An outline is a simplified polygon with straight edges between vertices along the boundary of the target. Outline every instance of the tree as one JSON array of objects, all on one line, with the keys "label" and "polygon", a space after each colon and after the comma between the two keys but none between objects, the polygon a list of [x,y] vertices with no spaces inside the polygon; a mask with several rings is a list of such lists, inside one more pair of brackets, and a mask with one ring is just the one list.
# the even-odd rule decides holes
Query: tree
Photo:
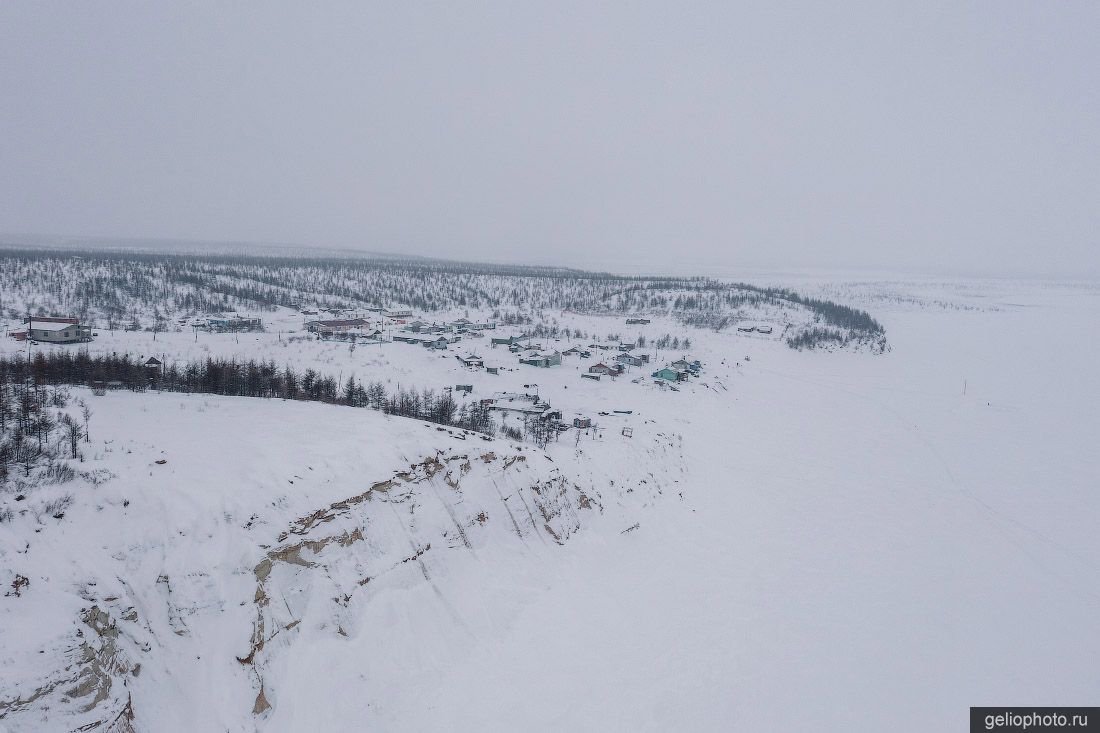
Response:
[{"label": "tree", "polygon": [[19,464],[23,468],[25,476],[29,476],[30,472],[33,468],[39,454],[32,443],[26,440],[22,432],[17,431],[13,434],[10,451],[12,462]]},{"label": "tree", "polygon": [[370,407],[377,409],[382,409],[387,399],[387,394],[384,386],[379,382],[372,382],[367,390],[367,401]]},{"label": "tree", "polygon": [[78,458],[78,443],[83,433],[80,423],[75,420],[67,413],[61,413],[60,421],[63,433],[69,443],[71,458]]},{"label": "tree", "polygon": [[342,396],[344,403],[350,406],[358,406],[359,402],[359,388],[354,379],[354,375],[350,375],[347,380],[344,386]]},{"label": "tree", "polygon": [[84,400],[79,400],[78,404],[80,405],[84,428],[83,433],[85,442],[90,442],[89,427],[89,423],[92,412],[90,408]]}]

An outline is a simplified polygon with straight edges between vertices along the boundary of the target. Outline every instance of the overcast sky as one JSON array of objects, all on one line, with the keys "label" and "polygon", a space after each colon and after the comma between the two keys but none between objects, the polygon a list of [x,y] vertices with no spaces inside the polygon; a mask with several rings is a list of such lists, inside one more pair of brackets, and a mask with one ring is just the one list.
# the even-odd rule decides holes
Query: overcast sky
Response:
[{"label": "overcast sky", "polygon": [[283,242],[452,257],[586,265],[869,268],[937,272],[1100,275],[1100,2],[798,3],[534,3],[55,3],[10,1],[0,4],[0,232]]}]

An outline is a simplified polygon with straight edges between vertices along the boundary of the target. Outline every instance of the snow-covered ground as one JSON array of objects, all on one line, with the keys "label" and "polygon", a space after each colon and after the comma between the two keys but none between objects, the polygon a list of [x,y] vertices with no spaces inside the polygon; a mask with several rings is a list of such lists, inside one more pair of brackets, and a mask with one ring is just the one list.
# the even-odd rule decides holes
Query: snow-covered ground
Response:
[{"label": "snow-covered ground", "polygon": [[[104,469],[115,478],[42,488],[15,519],[0,528],[0,698],[1,730],[66,730],[116,714],[130,698],[138,731],[209,730],[897,730],[962,729],[971,705],[1071,705],[1097,697],[1095,661],[1100,655],[1100,475],[1096,329],[1100,322],[1100,287],[1082,284],[878,282],[812,283],[869,311],[886,326],[892,350],[882,355],[790,351],[778,338],[687,330],[668,322],[628,328],[621,319],[555,314],[562,324],[601,334],[689,334],[704,373],[675,392],[636,382],[673,353],[612,382],[580,379],[582,369],[614,352],[548,369],[518,366],[514,355],[481,339],[440,354],[405,344],[370,346],[288,340],[302,320],[284,311],[263,334],[101,333],[90,348],[184,359],[207,354],[248,356],[422,389],[472,383],[472,400],[534,384],[555,409],[594,417],[601,430],[565,434],[545,451],[353,408],[240,398],[114,393],[89,400],[94,412],[84,470]],[[35,508],[64,491],[75,495],[63,518],[33,517]],[[466,371],[452,356],[470,349],[510,371]],[[18,595],[8,592],[16,573],[30,580]]]}]

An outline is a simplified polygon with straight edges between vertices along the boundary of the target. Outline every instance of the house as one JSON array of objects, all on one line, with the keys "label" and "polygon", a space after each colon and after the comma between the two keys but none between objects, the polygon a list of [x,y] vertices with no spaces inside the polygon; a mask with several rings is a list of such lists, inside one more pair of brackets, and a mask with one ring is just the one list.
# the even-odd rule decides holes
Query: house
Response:
[{"label": "house", "polygon": [[495,392],[491,401],[495,403],[508,402],[529,402],[533,403],[538,401],[538,397],[532,394],[517,392]]},{"label": "house", "polygon": [[[497,393],[492,400],[488,400],[490,410],[506,413],[510,412],[525,415],[541,415],[550,409],[550,405],[545,402],[539,402],[536,396],[518,393]],[[481,404],[487,404],[484,399]]]},{"label": "house", "polygon": [[598,381],[602,378],[600,373],[582,373],[580,377]]},{"label": "house", "polygon": [[519,362],[526,365],[545,368],[553,366],[557,366],[561,364],[561,353],[557,351],[548,352],[532,351],[526,353],[520,357]]},{"label": "house", "polygon": [[626,323],[629,325],[647,325],[651,323],[650,319],[642,318],[627,318]]},{"label": "house", "polygon": [[634,353],[623,353],[617,355],[615,359],[617,363],[624,365],[635,366],[640,366],[649,363],[649,355],[644,353],[632,354]]},{"label": "house", "polygon": [[741,325],[736,328],[740,332],[750,333],[756,330],[753,325]]},{"label": "house", "polygon": [[697,373],[701,370],[702,366],[701,362],[697,359],[689,362],[686,358],[682,358],[671,363],[672,368],[682,371]]},{"label": "house", "polygon": [[235,315],[230,317],[222,316],[213,316],[207,318],[207,328],[213,331],[247,331],[260,330],[262,327],[262,320],[258,318],[249,318]]},{"label": "house", "polygon": [[573,427],[583,429],[591,427],[591,418],[587,417],[579,416],[573,418]]},{"label": "house", "polygon": [[459,392],[472,393],[472,385],[455,385],[454,390],[455,392]]},{"label": "house", "polygon": [[484,366],[484,360],[479,356],[471,354],[464,356],[455,356],[465,366],[479,368]]},{"label": "house", "polygon": [[74,317],[42,317],[36,316],[34,317],[28,318],[28,322],[32,320],[39,323],[59,323],[77,325],[80,321]]},{"label": "house", "polygon": [[491,342],[494,347],[497,345],[514,346],[518,346],[522,341],[530,339],[525,335],[511,335],[513,336],[502,337],[492,336]]},{"label": "house", "polygon": [[366,328],[370,326],[370,322],[362,318],[352,318],[350,319],[322,320],[315,320],[306,322],[305,326],[307,331],[324,335]]},{"label": "house", "polygon": [[87,342],[92,340],[91,328],[67,320],[63,322],[34,318],[30,318],[27,323],[26,338],[45,343],[70,343]]},{"label": "house", "polygon": [[422,341],[423,344],[426,348],[439,350],[448,348],[449,342],[447,338],[443,336],[440,336],[434,339],[429,338]]},{"label": "house", "polygon": [[412,310],[396,309],[387,309],[382,312],[383,317],[403,323],[408,319],[412,317]]},{"label": "house", "polygon": [[609,366],[601,362],[589,367],[588,373],[596,375],[606,375],[614,377],[622,374],[624,370],[623,365],[619,363]]},{"label": "house", "polygon": [[486,367],[486,372],[489,374],[495,375],[499,375],[499,367]]},{"label": "house", "polygon": [[151,382],[155,382],[161,375],[163,365],[161,361],[155,357],[151,357],[144,362],[144,366],[146,375]]},{"label": "house", "polygon": [[687,377],[686,372],[670,367],[665,367],[651,374],[655,378],[675,382],[683,381]]}]

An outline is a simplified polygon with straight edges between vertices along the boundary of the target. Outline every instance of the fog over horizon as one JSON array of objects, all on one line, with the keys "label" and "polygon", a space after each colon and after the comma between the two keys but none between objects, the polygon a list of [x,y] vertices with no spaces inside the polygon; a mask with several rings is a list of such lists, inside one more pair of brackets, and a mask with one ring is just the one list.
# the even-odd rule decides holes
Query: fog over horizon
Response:
[{"label": "fog over horizon", "polygon": [[457,259],[575,266],[619,271],[840,270],[1015,276],[1099,277],[1100,221],[1100,6],[1094,3],[860,4],[711,5],[465,4],[73,4],[5,3],[0,11],[0,232],[40,236],[277,243]]}]

